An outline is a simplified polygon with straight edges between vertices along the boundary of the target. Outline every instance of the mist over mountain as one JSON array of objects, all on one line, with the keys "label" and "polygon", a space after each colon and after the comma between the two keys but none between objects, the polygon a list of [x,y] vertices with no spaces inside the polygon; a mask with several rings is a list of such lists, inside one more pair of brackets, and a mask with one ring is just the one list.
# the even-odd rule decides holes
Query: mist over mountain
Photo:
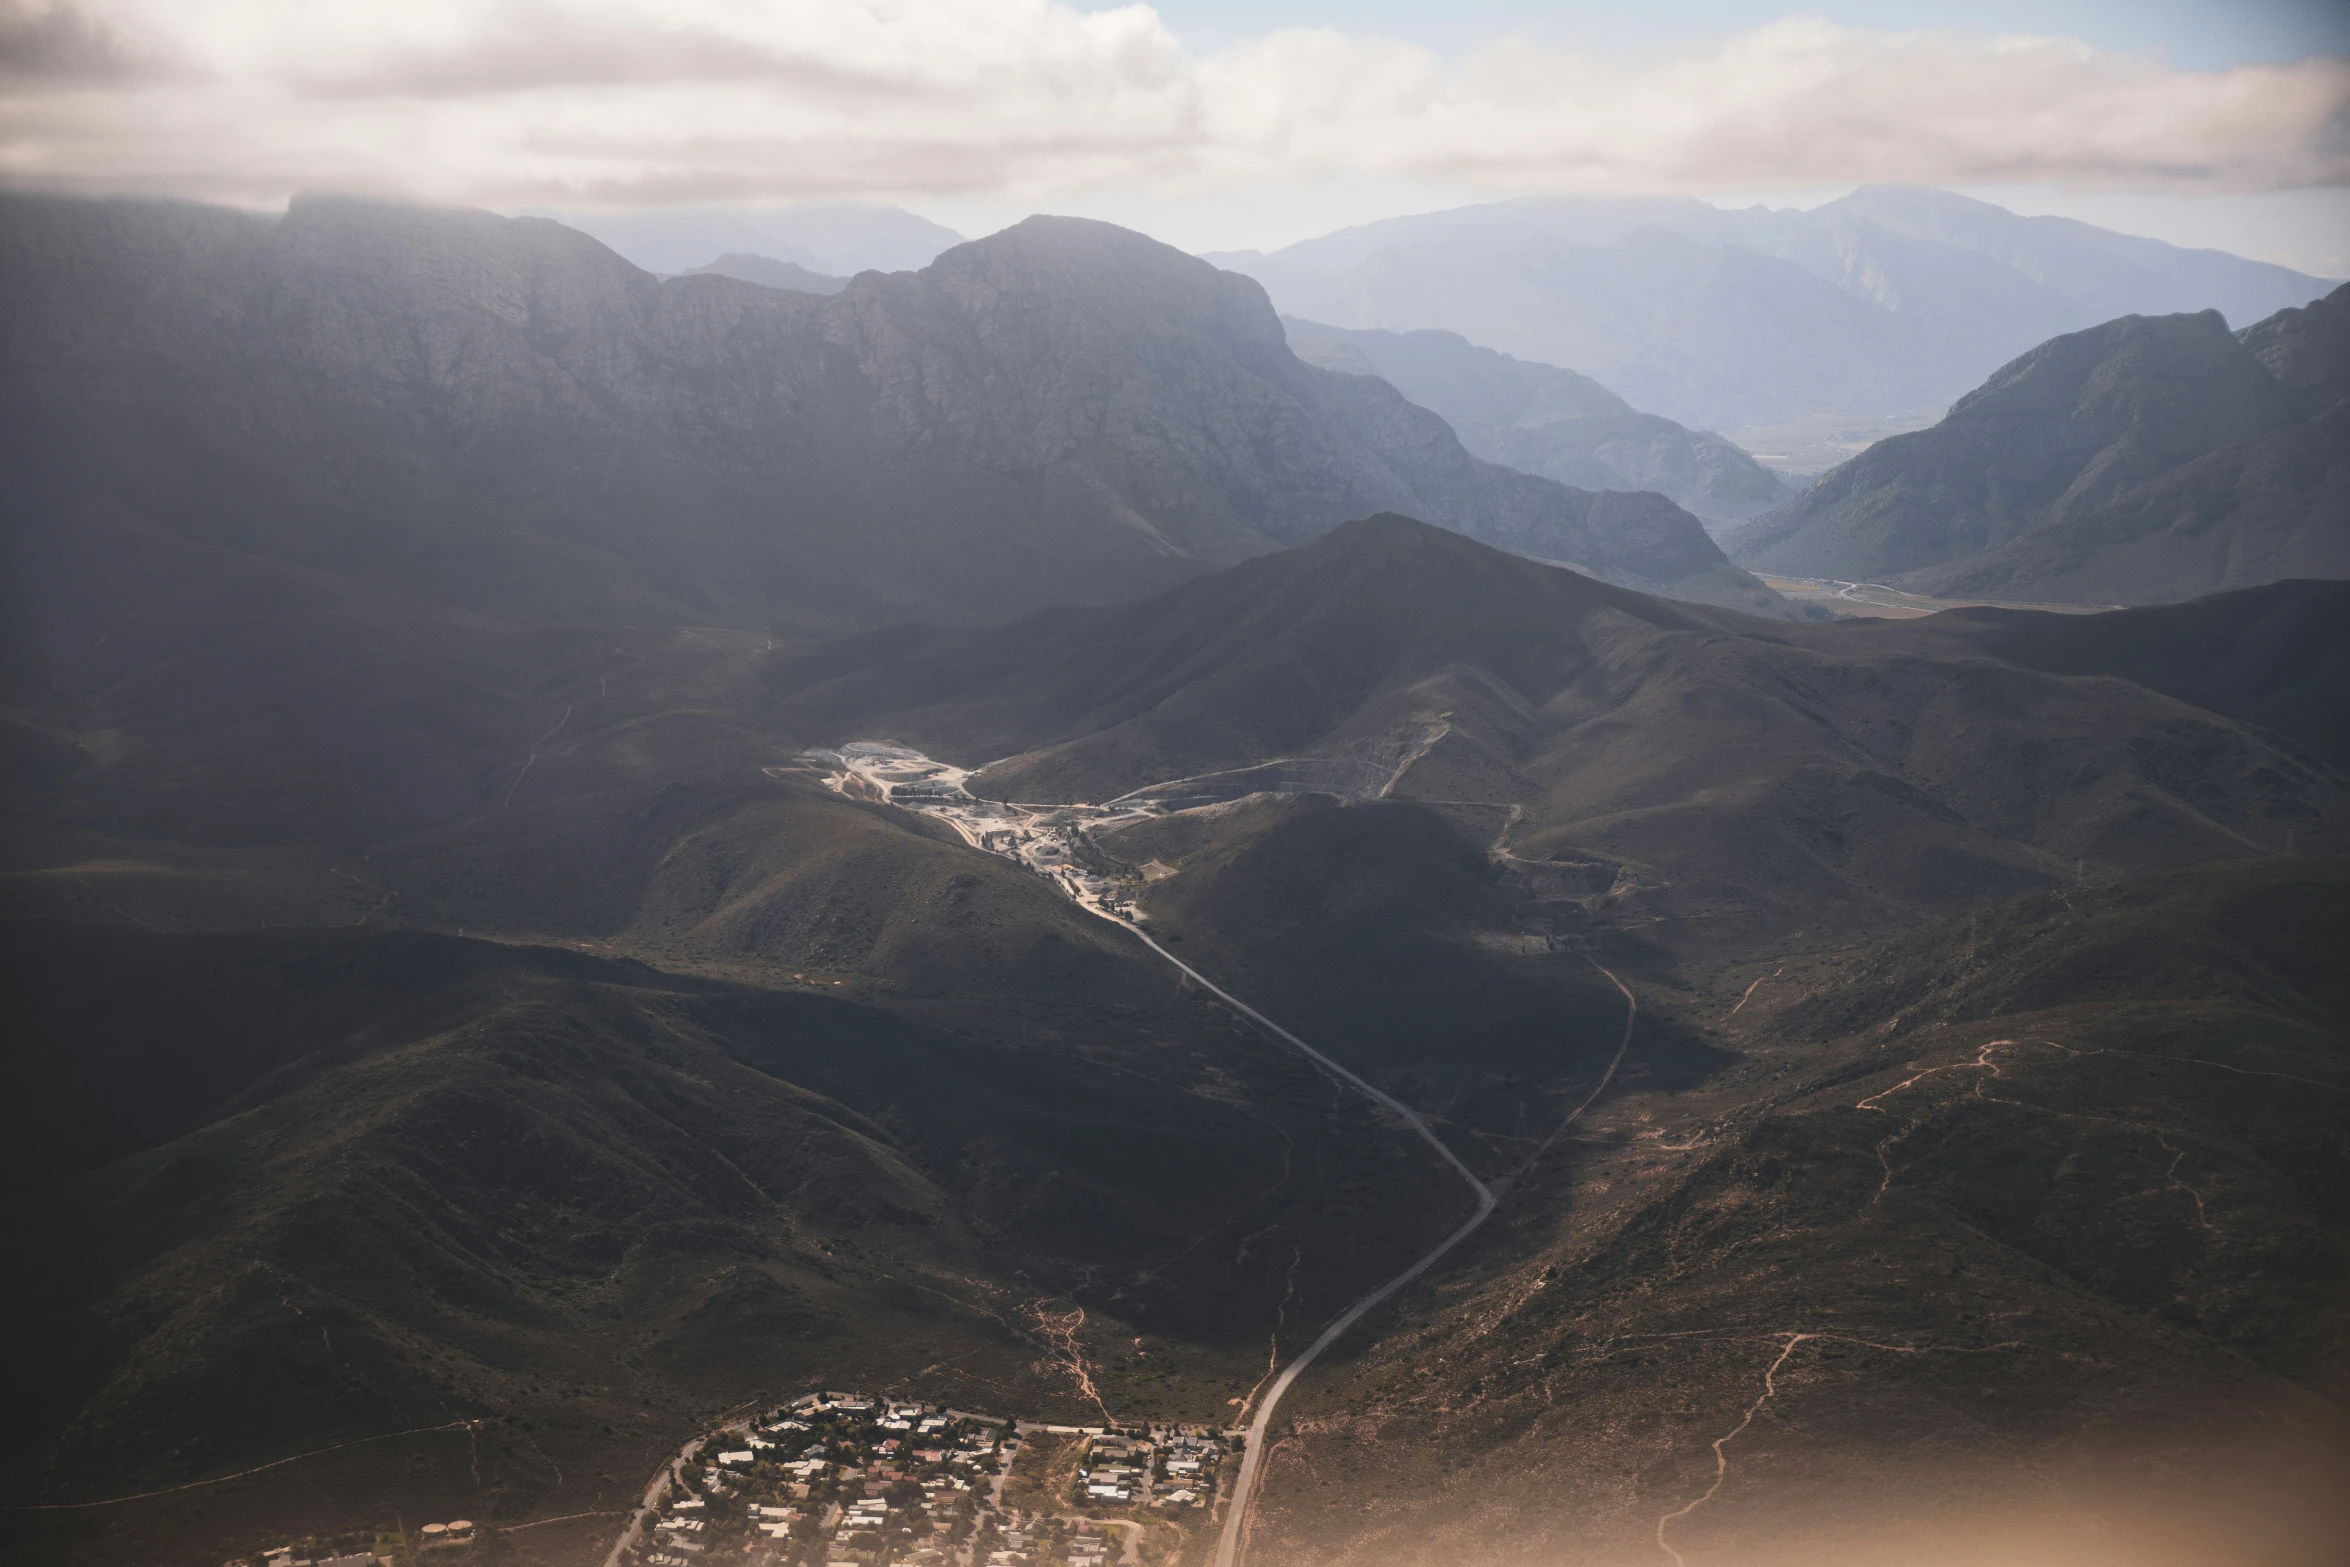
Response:
[{"label": "mist over mountain", "polygon": [[1657,589],[1768,608],[1776,598],[1726,561],[1695,520],[1662,498],[1577,491],[1470,458],[1443,422],[1376,382],[1319,371],[1295,359],[1258,287],[1124,229],[1043,218],[951,251],[922,273],[865,274],[829,298],[705,275],[658,281],[587,238],[547,221],[331,201],[299,202],[280,222],[196,206],[17,199],[6,226],[8,471],[38,505],[32,535],[131,527],[296,563],[439,603],[574,621],[729,624],[805,633],[910,619],[989,620],[1055,602],[1108,602],[1306,538],[1347,517],[1399,505],[1511,547]]},{"label": "mist over mountain", "polygon": [[848,277],[864,270],[917,271],[965,238],[953,230],[895,207],[854,204],[820,204],[779,209],[695,208],[608,214],[545,214],[595,238],[644,270],[663,275],[684,274],[717,253],[744,252],[794,264],[821,275]]},{"label": "mist over mountain", "polygon": [[1586,376],[1475,347],[1454,332],[1353,331],[1284,317],[1288,341],[1301,357],[1323,368],[1381,377],[1413,401],[1442,415],[1473,453],[1488,460],[1585,488],[1657,491],[1711,524],[1749,517],[1789,498],[1785,483],[1736,445],[1711,432],[1697,432],[1634,408]]},{"label": "mist over mountain", "polygon": [[1887,439],[1823,477],[1809,492],[1729,535],[1743,562],[1779,573],[1897,581],[1925,592],[2073,602],[2161,602],[2288,577],[2350,577],[2350,287],[2231,335],[2217,313],[2124,318],[2048,342],[2002,369],[1933,428]]},{"label": "mist over mountain", "polygon": [[847,286],[848,279],[816,272],[797,263],[755,254],[730,252],[704,265],[685,269],[684,276],[712,274],[783,290],[819,294],[837,294]]},{"label": "mist over mountain", "polygon": [[1284,313],[1349,328],[1450,329],[1480,346],[1582,372],[1638,407],[1700,429],[1727,430],[1827,413],[1874,416],[1936,412],[2032,343],[2118,316],[2218,310],[2238,327],[2321,296],[2331,284],[2273,265],[2113,233],[2064,218],[2022,218],[1989,204],[1922,187],[1877,185],[1808,211],[1757,207],[1729,212],[1689,198],[1532,198],[1367,224],[1269,253],[1220,253],[1210,258],[1260,279]]}]

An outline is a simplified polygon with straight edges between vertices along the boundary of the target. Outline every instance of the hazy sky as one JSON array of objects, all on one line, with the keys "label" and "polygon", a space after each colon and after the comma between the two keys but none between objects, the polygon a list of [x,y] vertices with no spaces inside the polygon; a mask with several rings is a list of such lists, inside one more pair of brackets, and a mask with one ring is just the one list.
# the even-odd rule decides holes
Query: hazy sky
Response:
[{"label": "hazy sky", "polygon": [[[1894,31],[1925,29],[2071,37],[2108,52],[2155,51],[2176,67],[2210,69],[2258,61],[2286,61],[2314,54],[2350,54],[2350,7],[2333,0],[2238,0],[2234,5],[2185,0],[1951,0],[1941,3],[1819,3],[1791,5],[1782,0],[1683,0],[1679,3],[1543,4],[1509,0],[1170,0],[1153,8],[1172,33],[1193,50],[1210,51],[1280,27],[1333,27],[1411,41],[1452,53],[1492,38],[1511,34],[1631,58],[1679,48],[1697,39],[1732,35],[1798,14],[1861,30]],[[1081,11],[1109,10],[1113,5],[1084,0]]]},{"label": "hazy sky", "polygon": [[1109,216],[1193,249],[1273,246],[1351,221],[1522,192],[1659,192],[1809,205],[1865,180],[1919,180],[2339,274],[2350,265],[2350,7],[2339,0],[2053,0],[2040,4],[1513,3],[1509,0],[1168,0],[1158,6],[1024,0],[0,0],[0,177],[20,187],[161,193],[266,206],[311,189],[574,211],[855,199],[896,202],[973,233],[1039,209]]}]

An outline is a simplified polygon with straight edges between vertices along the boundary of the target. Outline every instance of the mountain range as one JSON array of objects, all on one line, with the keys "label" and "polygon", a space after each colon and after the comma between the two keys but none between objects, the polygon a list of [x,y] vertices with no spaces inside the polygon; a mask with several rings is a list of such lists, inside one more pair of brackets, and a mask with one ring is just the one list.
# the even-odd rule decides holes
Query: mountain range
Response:
[{"label": "mountain range", "polygon": [[[13,654],[9,959],[17,1313],[61,1347],[17,1376],[29,1485],[52,1501],[152,1490],[366,1437],[357,1457],[172,1500],[39,1518],[41,1547],[65,1559],[219,1557],[258,1528],[327,1527],[359,1507],[552,1523],[516,1547],[550,1563],[596,1549],[597,1516],[706,1415],[760,1391],[920,1376],[940,1397],[1074,1417],[1092,1407],[1051,1356],[1044,1321],[1082,1307],[1096,1392],[1126,1417],[1215,1419],[1232,1389],[1459,1219],[1397,1132],[1035,876],[908,813],[826,789],[804,751],[882,735],[976,764],[982,793],[1048,803],[1145,792],[1167,808],[1097,839],[1162,940],[1444,1121],[1462,1156],[1497,1179],[1595,1080],[1624,1023],[1602,963],[1643,997],[1627,1072],[1589,1136],[1513,1186],[1513,1221],[1462,1255],[1462,1284],[1513,1295],[1557,1268],[1588,1273],[1619,1337],[1816,1307],[1882,1337],[1866,1253],[1943,1269],[1956,1220],[1899,1239],[1832,1223],[1877,1124],[1859,1111],[1829,1161],[1804,1096],[1892,1087],[1918,1049],[1971,1059],[1976,1003],[1934,999],[1957,920],[2045,931],[2031,1007],[2163,1003],[2168,992],[2068,946],[2079,883],[2122,908],[2204,861],[2300,849],[2233,872],[2251,905],[2325,877],[2345,824],[2343,587],[2294,583],[2103,617],[1970,610],[1924,621],[1799,624],[1639,594],[1387,515],[1115,607],[801,642],[721,628],[558,627],[415,603],[312,570],[153,539],[144,610],[60,665]],[[2226,1137],[2184,1100],[2157,1116],[2232,1234],[2297,1225],[2318,1244],[2230,1253],[2233,1279],[2318,1281],[2250,1316],[2195,1296],[2224,1343],[2261,1359],[2256,1402],[2299,1432],[2326,1373],[2288,1348],[2326,1329],[2337,1224],[2323,1151],[2247,1102]],[[2192,1268],[2189,1242],[2089,1204],[1970,1240],[1956,1265],[1982,1279],[2054,1276],[2038,1336],[2066,1354],[2147,1367],[2197,1399],[2247,1389],[2178,1351],[2152,1282],[2112,1270],[2134,1244]],[[1712,1275],[1630,1298],[1655,1226],[1738,1202],[1766,1169],[1787,1199],[1822,1205],[1776,1266],[1808,1281],[1799,1304]],[[2096,1372],[1975,1413],[1968,1460],[2105,1461],[2096,1444],[2044,1432],[2116,1405]],[[1448,1408],[1596,1343],[1580,1316],[1445,1354]],[[2269,988],[2279,1041],[2256,1062],[2223,1037],[2128,1045],[2331,1082],[2320,1003]],[[1728,1353],[1672,1373],[1701,1425],[1639,1424],[1677,1488],[1755,1369]],[[1982,1176],[1919,1132],[1900,1201],[1970,1215]],[[1300,1470],[1275,1468],[1264,1528],[1345,1541]],[[1971,1344],[1974,1286],[1906,1296],[1897,1332]],[[1794,966],[1784,1029],[1726,1026],[1738,989]],[[1448,1464],[1507,1448],[1507,1431],[1446,1416],[1434,1451]],[[1883,1398],[1941,1396],[1934,1362],[1873,1367]],[[1437,1296],[1411,1294],[1399,1346],[1458,1331]],[[2215,1186],[2219,1169],[2302,1168],[2284,1184]],[[1375,1373],[1306,1388],[1352,1411]],[[1633,1400],[1639,1384],[1577,1379],[1572,1397]],[[2147,1414],[2176,1452],[2206,1441]],[[2259,938],[2272,970],[2301,935]]]},{"label": "mountain range", "polygon": [[[2053,673],[2025,649],[2034,620],[1981,610],[1924,624],[1868,620],[1799,628],[1648,598],[1487,549],[1406,519],[1382,517],[1134,606],[912,640],[892,633],[777,656],[778,718],[799,732],[889,734],[963,765],[987,764],[974,787],[1019,801],[1107,800],[1154,788],[1205,801],[1266,789],[1268,764],[1287,763],[1325,792],[1506,811],[1508,853],[1611,888],[1614,913],[1670,914],[1678,943],[1807,910],[1815,927],[1856,931],[2061,883],[2092,862],[2112,876],[2284,847],[2289,824],[2311,845],[2335,831],[2338,759],[2295,754],[2331,741],[2326,727],[2283,741],[2211,717],[2150,685],[2113,689],[2081,678],[2146,638],[2183,635],[2193,616],[2174,613],[2169,633],[2114,620],[2105,659]],[[2335,612],[2346,588],[2288,584],[2211,605],[2241,638]]]},{"label": "mountain range", "polygon": [[[1084,1308],[1101,1396],[1124,1413],[1206,1419],[1287,1345],[1458,1220],[1393,1131],[1036,877],[907,813],[826,790],[802,751],[882,735],[976,764],[982,793],[1048,803],[1146,793],[1167,809],[1097,839],[1158,933],[1287,1022],[1443,1116],[1464,1158],[1497,1177],[1596,1075],[1623,1024],[1603,963],[1644,997],[1633,1058],[1588,1147],[1514,1188],[1520,1223],[1463,1254],[1476,1290],[1520,1291],[1555,1267],[1632,1289],[1650,1229],[1775,1167],[1787,1193],[1835,1212],[1877,1123],[1863,1110],[1828,1161],[1804,1094],[1864,1098],[1977,1004],[1934,1001],[1956,920],[2020,921],[2052,947],[2030,1007],[2163,1003],[2164,991],[2068,950],[2079,883],[2119,906],[2213,858],[2310,853],[2223,876],[2325,878],[2346,817],[2343,587],[2296,583],[2096,618],[1976,610],[1920,621],[1801,625],[1638,594],[1399,517],[1372,517],[1119,607],[793,643],[726,629],[560,628],[415,607],[316,572],[158,541],[150,569],[183,584],[65,667],[16,661],[9,873],[18,1255],[14,1307],[63,1347],[17,1381],[39,1489],[62,1501],[177,1484],[336,1442],[415,1431],[295,1490],[241,1484],[42,1535],[65,1558],[221,1553],[253,1526],[322,1526],[355,1504],[569,1522],[536,1538],[550,1562],[704,1413],[760,1390],[924,1374],[940,1395],[1074,1415],[1089,1405],[1040,1352],[1042,1314]],[[2217,1398],[2231,1383],[2178,1357],[2149,1283],[2111,1276],[2136,1231],[2092,1206],[1963,1245],[1977,1277],[2061,1275],[2042,1335]],[[2201,1161],[2309,1172],[2310,1187],[2229,1186],[2214,1224],[2317,1226],[2319,1251],[2234,1253],[2232,1278],[2336,1277],[2330,1164],[2246,1107],[2225,1151],[2204,1112],[2168,1107],[2151,1124]],[[1941,1269],[1948,1223],[1897,1241],[1828,1215],[1783,1244],[1806,1301],[1879,1332],[1866,1251]],[[2087,1371],[2062,1391],[1976,1411],[1975,1458],[2089,1463],[2096,1445],[2032,1434],[2113,1404]],[[2319,1286],[2250,1316],[2206,1304],[2290,1415],[2325,1376],[2287,1349],[2330,1322]],[[2282,1052],[2252,1063],[2222,1036],[2158,1048],[2332,1083],[2315,1004],[2270,989]],[[1714,1295],[1785,1315],[1731,1273],[1616,1301],[1613,1334],[1669,1333]],[[1518,1386],[1489,1354],[1587,1356],[1592,1331],[1528,1322],[1516,1338],[1446,1356],[1443,1388]],[[1974,1213],[1978,1166],[1935,1164],[1921,1132],[1902,1201]],[[1737,989],[1795,964],[1800,1028],[1725,1026]],[[1972,1293],[1907,1295],[1898,1332],[1969,1341]],[[1675,1372],[1700,1415],[1744,1397],[1750,1368],[1730,1354]],[[1349,1538],[1277,1469],[1265,1527]],[[1447,1462],[1505,1448],[1496,1427],[1445,1421]],[[1707,1428],[1641,1427],[1680,1477]],[[1934,1364],[1874,1369],[1885,1397],[1931,1395]],[[1441,1306],[1416,1294],[1399,1308],[1420,1343]]]},{"label": "mountain range", "polygon": [[[916,619],[984,620],[1062,602],[1110,602],[1306,538],[1347,517],[1397,507],[1640,587],[1793,613],[1723,557],[1696,520],[1661,497],[1583,492],[1471,458],[1445,424],[1376,381],[1320,371],[1297,360],[1257,286],[1128,231],[1077,220],[1036,219],[948,253],[922,273],[865,273],[827,297],[708,275],[657,281],[588,238],[548,221],[333,201],[299,202],[279,221],[198,206],[13,198],[5,247],[7,470],[42,528],[160,531],[204,546],[281,560],[436,603],[577,622],[730,624],[805,634]],[[20,537],[20,571],[58,556]]]},{"label": "mountain range", "polygon": [[1283,313],[1354,329],[1448,329],[1483,347],[1579,371],[1640,408],[1700,429],[1733,431],[1821,414],[1931,417],[2002,364],[2044,339],[2120,316],[2217,310],[2240,326],[2319,297],[2333,285],[2275,265],[2113,233],[2064,218],[2019,217],[1996,206],[1925,187],[1871,185],[1811,210],[1721,209],[1687,198],[1532,198],[1366,224],[1274,251],[1211,253],[1210,259],[1260,279]]},{"label": "mountain range", "polygon": [[[2350,1184],[2339,1127],[2350,782],[2350,581],[2285,580],[2088,616],[1976,607],[1909,620],[1797,620],[1664,495],[1585,491],[1485,461],[1466,444],[1630,415],[1576,374],[1446,339],[1285,326],[1259,286],[1112,226],[1044,218],[824,295],[711,274],[659,279],[554,222],[318,200],[273,221],[199,206],[11,198],[1,211],[0,1048],[12,1087],[0,1149],[1,1300],[29,1346],[0,1372],[14,1548],[31,1560],[209,1567],[300,1536],[465,1516],[503,1567],[602,1561],[649,1478],[728,1412],[846,1386],[1065,1424],[1228,1424],[1339,1315],[1461,1228],[1473,1177],[1491,1217],[1336,1340],[1268,1424],[1254,1561],[2014,1561],[2324,1562],[2340,1536]],[[1988,457],[2113,416],[2066,486],[2120,496],[2319,425],[2340,396],[2333,300],[2234,335],[2208,316],[2126,320],[2050,345]],[[919,748],[1120,893],[1132,924],[840,771],[852,741]],[[1427,1120],[1458,1172],[1395,1114],[1224,1003],[1203,974]],[[1710,436],[1647,427],[1695,484]]]},{"label": "mountain range", "polygon": [[2231,334],[2218,313],[2124,318],[2048,341],[2000,370],[1931,429],[1890,437],[1832,471],[1801,496],[1725,535],[1743,563],[1788,575],[1879,580],[1934,594],[2028,600],[2138,603],[2177,599],[2288,577],[2350,578],[2350,286]]},{"label": "mountain range", "polygon": [[1300,357],[1325,369],[1381,377],[1415,403],[1442,415],[1472,453],[1487,460],[1584,488],[1659,492],[1710,524],[1739,520],[1770,509],[1789,498],[1787,484],[1738,446],[1713,433],[1692,431],[1660,416],[1641,413],[1584,375],[1476,347],[1453,332],[1355,331],[1284,317],[1287,340]]}]

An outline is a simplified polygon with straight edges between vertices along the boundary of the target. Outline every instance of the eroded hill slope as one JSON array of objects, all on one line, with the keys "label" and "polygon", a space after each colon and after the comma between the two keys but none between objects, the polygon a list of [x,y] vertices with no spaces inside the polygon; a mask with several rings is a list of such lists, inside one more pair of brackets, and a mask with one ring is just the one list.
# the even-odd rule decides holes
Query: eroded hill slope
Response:
[{"label": "eroded hill slope", "polygon": [[2335,859],[2240,862],[2034,899],[1834,954],[1734,971],[1694,996],[1650,995],[1714,1036],[1733,1060],[1695,1085],[1632,1080],[1576,1144],[1550,1151],[1516,1187],[1465,1276],[1418,1293],[1356,1357],[1312,1377],[1275,1456],[1256,1548],[1302,1562],[1813,1562],[2022,1560],[2319,1563],[2338,1540],[2349,1196],[2338,1129],[2346,1093],[2340,964],[2350,879]]}]

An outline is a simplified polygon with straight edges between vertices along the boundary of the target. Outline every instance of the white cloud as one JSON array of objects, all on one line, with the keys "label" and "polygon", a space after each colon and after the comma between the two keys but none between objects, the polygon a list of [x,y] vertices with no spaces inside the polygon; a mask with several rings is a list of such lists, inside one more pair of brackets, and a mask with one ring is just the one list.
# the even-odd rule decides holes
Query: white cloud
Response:
[{"label": "white cloud", "polygon": [[1510,42],[1450,63],[1414,45],[1324,30],[1275,32],[1205,56],[1189,56],[1146,5],[1084,14],[1049,0],[401,0],[0,0],[0,177],[20,185],[269,203],[300,189],[362,191],[513,207],[1002,194],[1025,198],[1107,186],[1204,192],[1344,177],[1445,182],[1494,190],[1715,190],[1872,180],[2059,182],[2086,189],[2256,190],[2350,183],[2350,61],[2322,59],[2194,73],[2061,40],[1857,32],[1799,18],[1637,66]]}]

